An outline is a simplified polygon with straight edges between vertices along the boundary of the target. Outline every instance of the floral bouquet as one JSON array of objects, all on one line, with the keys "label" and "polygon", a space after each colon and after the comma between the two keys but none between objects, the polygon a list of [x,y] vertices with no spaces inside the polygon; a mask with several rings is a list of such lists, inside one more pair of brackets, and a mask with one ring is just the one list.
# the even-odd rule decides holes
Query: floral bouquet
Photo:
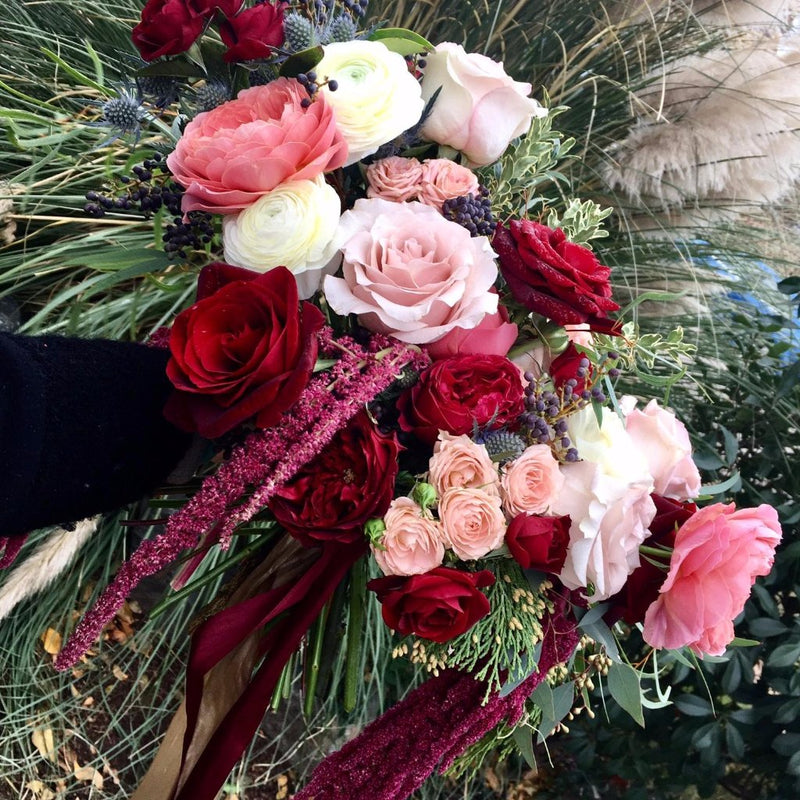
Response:
[{"label": "floral bouquet", "polygon": [[[560,109],[543,108],[499,63],[449,42],[432,44],[415,32],[365,22],[366,1],[149,0],[132,36],[143,61],[133,83],[103,104],[98,122],[120,137],[155,130],[152,155],[115,185],[87,194],[87,214],[151,214],[176,268],[197,272],[197,300],[151,340],[170,354],[167,372],[174,390],[163,412],[171,423],[207,442],[196,488],[124,565],[58,657],[58,668],[74,666],[137,582],[182,557],[173,587],[185,587],[207,554],[248,535],[249,568],[192,634],[185,701],[136,797],[211,800],[255,733],[277,689],[300,668],[310,701],[321,684],[322,650],[342,646],[344,706],[355,705],[364,608],[375,602],[396,638],[394,655],[420,667],[428,679],[318,767],[296,799],[405,798],[434,771],[473,769],[490,750],[532,752],[532,737],[548,737],[570,712],[590,707],[593,680],[605,681],[612,697],[641,724],[643,704],[669,703],[659,683],[655,650],[688,648],[699,656],[720,656],[734,639],[733,625],[756,577],[768,573],[781,534],[774,509],[695,504],[726,487],[702,487],[685,427],[667,407],[615,391],[621,380],[671,388],[692,354],[679,333],[643,336],[617,313],[608,269],[590,248],[609,212],[590,202],[550,203],[538,193],[570,146],[551,126]],[[638,627],[654,658],[631,665],[617,643]],[[665,379],[653,370],[671,361],[674,374]]]}]

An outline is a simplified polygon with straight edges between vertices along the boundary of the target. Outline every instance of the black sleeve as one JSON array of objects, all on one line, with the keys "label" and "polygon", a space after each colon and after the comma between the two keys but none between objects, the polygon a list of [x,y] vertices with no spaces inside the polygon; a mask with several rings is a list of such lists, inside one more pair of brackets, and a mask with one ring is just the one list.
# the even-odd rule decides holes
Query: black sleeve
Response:
[{"label": "black sleeve", "polygon": [[31,337],[0,333],[0,536],[13,536],[50,524],[63,523],[113,509],[140,498],[161,484],[188,448],[192,438],[165,422],[161,412],[171,388],[165,374],[168,352],[141,344],[51,336]]}]

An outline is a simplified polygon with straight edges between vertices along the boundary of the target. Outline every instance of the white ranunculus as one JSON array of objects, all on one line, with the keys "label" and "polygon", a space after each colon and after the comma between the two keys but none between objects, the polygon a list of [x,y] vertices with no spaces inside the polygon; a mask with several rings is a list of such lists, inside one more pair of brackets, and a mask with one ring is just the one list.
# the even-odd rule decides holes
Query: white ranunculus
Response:
[{"label": "white ranunculus", "polygon": [[319,287],[323,274],[334,272],[340,260],[333,238],[339,222],[341,206],[337,192],[320,176],[311,180],[289,181],[281,184],[236,215],[229,215],[223,218],[224,257],[227,263],[262,272],[281,266],[288,268],[296,277],[300,298],[309,298]]},{"label": "white ranunculus", "polygon": [[491,163],[500,157],[513,139],[527,132],[533,117],[546,116],[548,112],[535,100],[529,97],[532,85],[514,80],[503,70],[503,65],[481,54],[465,52],[462,46],[452,43],[443,43],[436,46],[435,51],[427,56],[422,85],[423,97],[426,102],[441,88],[432,110],[422,129],[423,136],[436,143],[450,146],[460,151],[475,165],[481,166]]},{"label": "white ranunculus", "polygon": [[323,58],[314,68],[319,80],[334,79],[338,84],[336,91],[330,91],[326,85],[320,88],[329,104],[334,108],[337,126],[348,145],[349,152],[347,164],[352,164],[377,151],[380,146],[390,141],[418,122],[424,108],[420,84],[409,71],[404,58],[378,42],[356,40],[325,45]]}]

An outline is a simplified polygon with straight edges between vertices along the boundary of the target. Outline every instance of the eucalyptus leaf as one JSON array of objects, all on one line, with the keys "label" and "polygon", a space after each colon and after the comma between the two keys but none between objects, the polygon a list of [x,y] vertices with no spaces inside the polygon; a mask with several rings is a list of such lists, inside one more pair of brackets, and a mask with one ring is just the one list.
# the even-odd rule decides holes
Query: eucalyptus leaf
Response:
[{"label": "eucalyptus leaf", "polygon": [[295,78],[299,75],[311,71],[322,60],[324,53],[323,49],[320,45],[297,52],[285,60],[280,69],[280,76],[291,78]]},{"label": "eucalyptus leaf", "polygon": [[608,671],[607,684],[612,697],[640,726],[644,728],[644,721],[639,673],[631,666],[625,663],[613,663]]}]

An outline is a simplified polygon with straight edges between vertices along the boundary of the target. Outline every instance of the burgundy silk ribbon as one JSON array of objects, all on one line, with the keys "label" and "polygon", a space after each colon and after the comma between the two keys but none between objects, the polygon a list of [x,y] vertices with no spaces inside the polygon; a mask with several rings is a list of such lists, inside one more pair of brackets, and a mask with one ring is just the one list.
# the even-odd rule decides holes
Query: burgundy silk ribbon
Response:
[{"label": "burgundy silk ribbon", "polygon": [[267,625],[272,625],[259,643],[258,656],[262,662],[249,683],[214,732],[203,753],[186,774],[180,777],[174,800],[213,800],[232,769],[251,742],[262,720],[284,666],[346,573],[364,552],[364,544],[348,545],[332,543],[325,546],[319,558],[295,580],[257,595],[222,611],[204,622],[194,633],[187,670],[186,708],[187,722],[183,751],[184,762],[198,721],[203,692],[205,675],[229,653],[255,632]]}]

